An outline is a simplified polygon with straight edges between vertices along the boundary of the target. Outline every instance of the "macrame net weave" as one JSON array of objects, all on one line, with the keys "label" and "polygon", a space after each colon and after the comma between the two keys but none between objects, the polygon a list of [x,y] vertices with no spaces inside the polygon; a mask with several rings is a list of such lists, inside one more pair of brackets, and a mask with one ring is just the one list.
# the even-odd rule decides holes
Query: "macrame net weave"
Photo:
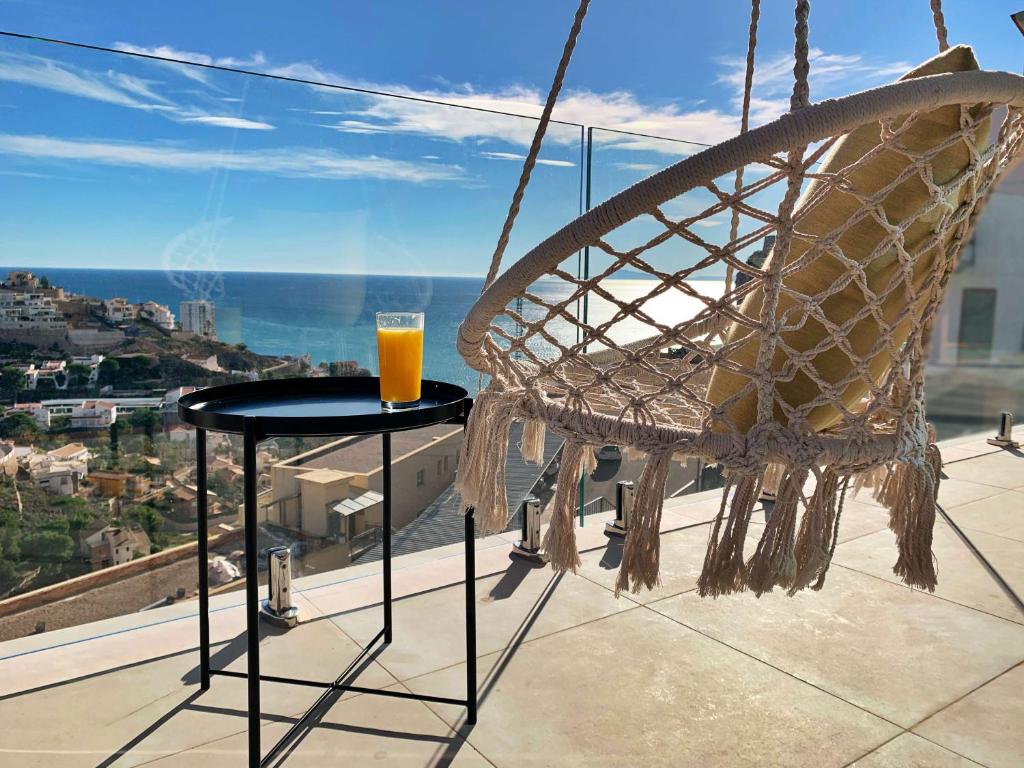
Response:
[{"label": "macrame net weave", "polygon": [[[558,231],[487,287],[460,330],[458,349],[472,367],[491,378],[473,407],[460,463],[458,487],[485,532],[502,530],[509,516],[503,477],[511,421],[524,421],[522,458],[540,462],[546,429],[566,440],[544,548],[556,570],[579,566],[574,530],[577,480],[594,465],[594,448],[611,443],[649,455],[637,488],[616,591],[652,588],[658,581],[659,524],[671,460],[694,456],[722,466],[727,481],[698,584],[700,595],[821,588],[832,556],[846,492],[866,487],[889,509],[899,551],[894,570],[907,584],[932,591],[937,583],[931,541],[941,461],[924,410],[924,372],[931,327],[950,275],[992,188],[1024,146],[1024,79],[1004,73],[959,72],[909,80],[835,101],[810,106],[807,99],[806,2],[798,2],[796,83],[790,115],[688,158],[628,189]],[[764,490],[777,498],[756,547],[748,541],[750,517]],[[935,144],[921,143],[915,130],[937,113],[959,116]],[[562,264],[585,246],[602,267],[582,278]],[[855,131],[869,148],[844,165],[835,147]],[[623,298],[611,281],[643,272],[643,290]],[[882,162],[893,172],[881,182],[866,186],[860,177]],[[749,95],[758,6],[753,4],[746,90]],[[953,155],[960,159],[951,178],[937,178],[935,170]],[[579,13],[555,84],[559,84],[583,16]],[[693,307],[686,319],[653,311],[658,307]],[[763,262],[744,258],[761,246]],[[904,193],[916,187],[909,210]],[[593,319],[583,321],[584,300]]]}]

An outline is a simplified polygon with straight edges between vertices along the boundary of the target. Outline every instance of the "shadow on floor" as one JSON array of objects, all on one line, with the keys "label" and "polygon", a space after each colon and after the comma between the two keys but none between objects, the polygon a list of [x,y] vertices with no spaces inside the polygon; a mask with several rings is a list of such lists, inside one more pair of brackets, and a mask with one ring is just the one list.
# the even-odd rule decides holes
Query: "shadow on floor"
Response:
[{"label": "shadow on floor", "polygon": [[514,594],[516,590],[526,577],[528,573],[534,570],[546,567],[543,563],[533,562],[509,555],[510,564],[498,582],[489,592],[489,596],[495,600],[506,599]]},{"label": "shadow on floor", "polygon": [[[210,666],[212,670],[225,669],[234,661],[245,654],[247,650],[247,639],[245,629],[226,643],[217,644],[211,644]],[[278,636],[283,634],[288,630],[259,621],[259,636],[260,642],[268,637]],[[184,684],[198,684],[200,680],[200,667],[198,664],[183,675],[181,679]]]},{"label": "shadow on floor", "polygon": [[622,560],[624,541],[623,537],[609,535],[606,548],[599,563],[600,567],[606,570],[613,570],[618,568]]},{"label": "shadow on floor", "polygon": [[204,692],[196,690],[187,698],[169,710],[150,725],[101,762],[97,764],[97,768],[108,768],[121,758],[124,754],[129,752],[164,725],[180,712],[193,706],[193,702]]}]

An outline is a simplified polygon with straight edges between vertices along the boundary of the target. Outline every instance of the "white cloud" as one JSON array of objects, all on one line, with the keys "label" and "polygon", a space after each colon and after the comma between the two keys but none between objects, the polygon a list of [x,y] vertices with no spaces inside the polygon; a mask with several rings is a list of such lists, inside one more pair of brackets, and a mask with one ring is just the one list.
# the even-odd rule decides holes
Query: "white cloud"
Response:
[{"label": "white cloud", "polygon": [[301,147],[231,152],[190,148],[163,144],[141,144],[62,139],[45,136],[0,134],[0,152],[17,156],[125,167],[144,167],[165,170],[201,172],[217,169],[261,173],[297,178],[348,179],[364,178],[415,183],[461,181],[464,176],[462,168],[456,165],[423,164],[373,156],[348,156],[326,150],[315,150]]},{"label": "white cloud", "polygon": [[[521,161],[525,160],[527,156],[519,154],[506,152],[495,152],[490,151],[486,152],[481,152],[479,156],[489,159]],[[536,160],[536,165],[544,165],[558,167],[575,167],[576,164],[570,161],[540,158]]]},{"label": "white cloud", "polygon": [[659,169],[661,166],[651,163],[629,162],[620,162],[611,164],[620,170],[644,172],[651,172]]},{"label": "white cloud", "polygon": [[223,127],[240,129],[259,130],[274,130],[275,126],[265,122],[250,120],[242,118],[227,116],[206,115],[202,116],[185,118],[184,122]]},{"label": "white cloud", "polygon": [[147,104],[137,98],[140,91],[146,92],[145,99],[162,102],[166,100],[151,93],[145,83],[134,78],[120,78],[117,73],[96,73],[85,70],[74,70],[53,60],[31,55],[0,53],[0,81],[12,82],[120,106],[136,108],[147,108]]}]

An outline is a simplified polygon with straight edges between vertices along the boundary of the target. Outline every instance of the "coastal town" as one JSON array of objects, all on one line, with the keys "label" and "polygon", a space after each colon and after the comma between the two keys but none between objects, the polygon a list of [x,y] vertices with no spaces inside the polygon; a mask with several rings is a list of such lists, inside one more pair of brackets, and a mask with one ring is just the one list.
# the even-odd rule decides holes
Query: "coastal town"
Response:
[{"label": "coastal town", "polygon": [[[76,295],[31,272],[13,271],[0,284],[0,590],[0,616],[5,616],[5,638],[163,605],[194,596],[196,587],[196,433],[176,419],[177,399],[199,387],[270,378],[369,375],[355,360],[313,364],[308,356],[272,357],[217,340],[215,303],[205,300],[182,301],[177,311],[152,301],[133,303],[124,298]],[[271,440],[261,444],[258,458],[262,542],[293,546],[313,570],[341,567],[380,542],[380,448],[373,440],[345,438],[340,440]],[[208,435],[210,578],[214,588],[231,588],[244,572],[240,554],[242,482],[241,445],[227,435]],[[400,526],[412,521],[452,484],[461,432],[453,427],[409,436],[396,445],[396,480],[407,488],[395,519]]]}]

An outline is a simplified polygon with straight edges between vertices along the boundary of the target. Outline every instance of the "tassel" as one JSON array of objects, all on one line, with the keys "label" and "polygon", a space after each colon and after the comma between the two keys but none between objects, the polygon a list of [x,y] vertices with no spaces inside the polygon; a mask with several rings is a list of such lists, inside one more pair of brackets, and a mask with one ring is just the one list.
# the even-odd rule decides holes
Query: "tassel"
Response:
[{"label": "tassel", "polygon": [[797,573],[797,565],[794,549],[794,541],[797,510],[808,473],[806,469],[791,470],[781,482],[778,497],[756,550],[747,563],[747,586],[759,597],[766,592],[770,592],[775,586],[790,587],[794,583]]},{"label": "tassel", "polygon": [[772,462],[768,464],[763,474],[763,479],[759,499],[762,501],[774,501],[777,497],[779,486],[783,478],[785,471],[785,465]]},{"label": "tassel", "polygon": [[834,470],[827,469],[818,476],[815,491],[810,503],[802,518],[794,550],[797,564],[796,576],[788,592],[790,596],[818,581],[821,573],[829,562],[835,521],[837,496],[839,488],[839,477]]},{"label": "tassel", "polygon": [[[715,597],[743,590],[746,580],[746,573],[744,561],[744,545],[751,515],[756,502],[760,496],[762,484],[759,480],[759,475],[741,475],[738,480],[730,477],[722,496],[722,502],[710,535],[702,572],[697,582],[699,595]],[[732,504],[724,532],[719,536],[725,516],[730,489],[734,484],[736,488],[732,498]]]},{"label": "tassel", "polygon": [[520,453],[525,462],[542,465],[544,457],[546,428],[543,419],[528,419],[523,427],[522,438],[520,445]]},{"label": "tassel", "polygon": [[893,571],[907,585],[933,592],[937,583],[937,577],[932,549],[932,540],[936,511],[936,485],[933,467],[928,461],[923,460],[917,465],[902,464],[900,495],[891,511],[890,526],[896,534],[899,555]]},{"label": "tassel", "polygon": [[584,446],[582,457],[581,472],[585,475],[590,476],[597,468],[598,462],[594,448],[591,446]]},{"label": "tassel", "polygon": [[[508,504],[505,489],[506,463],[510,427],[513,419],[512,405],[498,393],[489,393],[485,391],[477,400],[471,413],[460,461],[457,489],[462,497],[464,506],[473,506],[481,533],[488,534],[502,532],[508,521]],[[480,400],[484,401],[478,410]]]},{"label": "tassel", "polygon": [[491,437],[488,427],[490,420],[490,411],[495,402],[496,394],[488,389],[480,392],[474,402],[465,430],[459,458],[455,487],[461,498],[464,506],[477,506],[483,478],[481,462],[476,458],[483,455]]},{"label": "tassel", "polygon": [[846,495],[852,477],[848,474],[843,477],[841,486],[839,489],[837,502],[835,508],[835,515],[832,527],[831,541],[827,558],[818,576],[816,583],[811,586],[812,590],[817,591],[821,590],[824,585],[826,576],[833,558],[838,541],[838,535],[840,523]]},{"label": "tassel", "polygon": [[590,449],[578,442],[566,442],[563,448],[555,495],[551,505],[552,513],[548,528],[543,541],[543,548],[555,570],[576,572],[581,562],[576,545],[575,530],[576,504],[578,497],[578,484],[583,453]]},{"label": "tassel", "polygon": [[625,540],[622,559],[615,587],[616,596],[626,589],[638,594],[642,586],[652,590],[658,583],[660,551],[660,524],[667,480],[672,458],[672,453],[665,452],[651,455],[638,481],[630,529]]}]

